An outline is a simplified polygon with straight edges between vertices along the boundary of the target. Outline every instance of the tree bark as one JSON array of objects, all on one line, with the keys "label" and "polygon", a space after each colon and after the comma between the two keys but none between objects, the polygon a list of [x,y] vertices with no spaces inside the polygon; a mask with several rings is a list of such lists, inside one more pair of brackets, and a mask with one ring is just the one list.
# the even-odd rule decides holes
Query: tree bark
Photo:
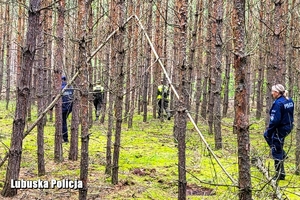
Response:
[{"label": "tree bark", "polygon": [[249,118],[247,114],[248,98],[249,92],[247,89],[247,72],[247,59],[245,51],[245,0],[234,0],[233,17],[234,55],[235,83],[235,103],[234,107],[235,111],[235,127],[237,135],[238,149],[239,182],[238,185],[240,190],[239,195],[239,199],[243,200],[247,200],[252,199],[252,190],[250,168],[250,150],[249,127]]},{"label": "tree bark", "polygon": [[216,0],[213,4],[213,13],[214,17],[213,24],[213,36],[212,40],[214,47],[213,46],[215,53],[215,65],[213,69],[213,70],[215,81],[213,93],[214,108],[213,117],[214,130],[215,142],[215,147],[216,149],[220,149],[222,148],[222,144],[221,121],[221,101],[222,79],[222,60],[223,36],[222,31],[223,33],[223,0]]},{"label": "tree bark", "polygon": [[88,75],[89,75],[88,63],[86,62],[88,53],[88,29],[87,25],[89,20],[89,13],[91,6],[91,0],[86,1],[78,1],[78,28],[79,30],[78,35],[80,40],[79,42],[79,46],[78,69],[80,72],[79,80],[80,79],[79,85],[80,95],[80,110],[81,116],[86,116],[81,118],[80,122],[81,126],[81,149],[80,172],[80,179],[83,183],[83,187],[79,191],[79,199],[83,200],[87,199],[88,187],[88,178],[89,156],[89,111],[89,103],[88,99],[89,95],[89,79]]},{"label": "tree bark", "polygon": [[[58,17],[57,22],[58,20],[57,34],[57,38],[56,43],[57,47],[55,53],[56,53],[56,57],[54,69],[54,78],[53,82],[55,83],[54,90],[55,90],[55,94],[58,94],[61,90],[61,82],[63,66],[64,55],[63,51],[64,47],[64,24],[65,0],[64,0],[57,2],[59,3],[58,10]],[[54,155],[54,160],[57,162],[62,162],[63,160],[62,136],[62,101],[60,100],[55,108],[55,120],[56,124],[55,128],[55,134]]]},{"label": "tree bark", "polygon": [[260,5],[260,11],[259,11],[261,23],[260,21],[259,26],[259,36],[260,40],[259,45],[259,58],[258,71],[257,90],[256,110],[256,119],[260,119],[263,111],[263,85],[265,68],[264,67],[264,63],[263,46],[264,42],[263,35],[263,25],[262,21],[264,17],[263,4],[264,4],[261,0]]},{"label": "tree bark", "polygon": [[[148,99],[149,99],[148,95],[149,85],[149,70],[151,63],[151,54],[152,56],[150,44],[145,40],[146,44],[145,53],[146,56],[145,61],[143,73],[143,115],[143,122],[147,122],[147,118],[148,112],[147,108],[148,104]],[[152,39],[152,0],[148,0],[148,7],[147,12],[148,10],[147,25],[147,33],[151,41]]]},{"label": "tree bark", "polygon": [[123,95],[124,73],[124,60],[125,56],[124,41],[124,37],[126,33],[124,24],[125,18],[125,0],[118,0],[117,5],[117,12],[119,31],[116,35],[116,45],[117,49],[116,62],[117,66],[116,70],[117,74],[117,83],[115,105],[116,126],[115,127],[115,137],[113,157],[112,180],[112,184],[116,184],[118,183],[119,161],[119,157],[121,141],[122,116],[123,104]]},{"label": "tree bark", "polygon": [[36,48],[36,39],[38,34],[39,26],[40,7],[41,1],[39,0],[30,0],[29,5],[30,10],[28,10],[28,26],[26,40],[26,44],[23,50],[23,59],[24,61],[21,68],[20,81],[17,87],[17,98],[15,115],[13,123],[13,130],[12,134],[11,141],[8,164],[6,172],[6,178],[4,186],[1,195],[5,197],[11,197],[17,195],[17,189],[11,187],[11,180],[18,180],[20,169],[22,151],[23,135],[25,127],[27,112],[28,103],[28,99],[30,96],[31,71],[33,66],[34,59]]},{"label": "tree bark", "polygon": [[188,97],[189,99],[188,92],[188,86],[189,82],[188,78],[186,58],[187,58],[186,52],[187,34],[187,29],[188,7],[188,0],[177,0],[176,4],[178,16],[178,33],[179,33],[178,37],[179,41],[178,46],[178,58],[179,64],[176,70],[178,74],[179,82],[179,89],[178,91],[179,99],[177,102],[177,114],[175,118],[174,125],[174,132],[177,137],[178,141],[178,199],[182,200],[186,200],[186,189],[187,185],[186,174],[186,140],[185,142],[186,134],[187,117]]},{"label": "tree bark", "polygon": [[[38,115],[42,115],[45,105],[44,84],[45,86],[44,78],[45,76],[43,62],[43,52],[44,50],[45,49],[41,48],[36,51],[36,59],[37,81],[37,85],[36,92],[38,111]],[[38,122],[37,127],[37,148],[38,170],[38,175],[41,176],[45,175],[46,172],[45,168],[44,147],[44,130],[45,122],[46,118],[44,117]],[[42,46],[43,40],[42,26],[39,26],[40,30],[38,30],[39,34],[37,37],[37,46]],[[45,11],[41,12],[41,19],[45,18],[44,17],[44,12]],[[42,25],[44,24],[43,22]]]}]

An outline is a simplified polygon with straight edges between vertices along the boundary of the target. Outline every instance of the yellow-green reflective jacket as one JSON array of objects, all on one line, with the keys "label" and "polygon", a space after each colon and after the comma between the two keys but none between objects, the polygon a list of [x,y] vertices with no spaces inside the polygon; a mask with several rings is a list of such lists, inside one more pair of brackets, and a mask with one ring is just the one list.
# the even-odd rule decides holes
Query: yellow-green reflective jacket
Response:
[{"label": "yellow-green reflective jacket", "polygon": [[158,101],[160,99],[162,99],[162,95],[164,95],[164,99],[169,100],[169,87],[165,85],[159,85],[158,88],[157,93],[157,97]]}]

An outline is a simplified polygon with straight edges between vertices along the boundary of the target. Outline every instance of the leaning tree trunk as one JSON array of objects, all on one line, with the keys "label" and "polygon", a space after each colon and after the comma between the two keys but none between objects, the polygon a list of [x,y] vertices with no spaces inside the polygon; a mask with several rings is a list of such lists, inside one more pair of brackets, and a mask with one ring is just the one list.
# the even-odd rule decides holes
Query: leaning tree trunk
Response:
[{"label": "leaning tree trunk", "polygon": [[247,89],[247,72],[247,62],[245,50],[245,0],[234,0],[233,17],[234,58],[235,80],[235,103],[234,107],[235,111],[235,124],[234,124],[237,135],[238,147],[238,155],[239,177],[239,199],[247,200],[252,198],[251,185],[250,162],[250,154],[249,123],[249,119],[247,114],[248,98],[249,92]]},{"label": "leaning tree trunk", "polygon": [[17,98],[15,115],[13,123],[13,130],[11,140],[11,145],[10,147],[8,164],[6,172],[6,178],[5,183],[3,189],[1,193],[4,197],[11,197],[17,195],[17,189],[11,187],[11,180],[18,180],[19,176],[22,152],[23,134],[25,127],[27,112],[28,102],[30,95],[31,71],[33,66],[35,53],[36,49],[36,39],[38,34],[39,26],[40,7],[41,1],[39,0],[30,0],[29,4],[31,9],[28,10],[28,26],[26,40],[26,45],[23,49],[23,62],[22,64],[19,84],[17,87]]}]

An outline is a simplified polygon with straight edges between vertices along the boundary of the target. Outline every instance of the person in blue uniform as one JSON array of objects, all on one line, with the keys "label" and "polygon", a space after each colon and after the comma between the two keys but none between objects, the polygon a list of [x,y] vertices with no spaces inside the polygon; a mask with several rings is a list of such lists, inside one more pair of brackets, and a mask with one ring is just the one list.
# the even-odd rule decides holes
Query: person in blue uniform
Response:
[{"label": "person in blue uniform", "polygon": [[[62,126],[63,142],[67,143],[68,142],[69,142],[68,138],[68,134],[67,119],[69,115],[72,111],[74,94],[74,89],[71,87],[69,87],[63,92],[62,97]],[[65,76],[62,76],[62,81],[61,88],[62,90],[66,87],[67,83],[66,79],[67,80]]]},{"label": "person in blue uniform", "polygon": [[285,178],[284,161],[286,157],[286,153],[283,148],[284,144],[285,137],[291,132],[293,128],[294,116],[294,103],[292,99],[288,97],[288,93],[285,89],[283,85],[279,84],[275,84],[277,85],[272,86],[272,95],[275,100],[274,101],[270,110],[270,120],[269,125],[267,129],[264,134],[264,137],[271,150],[272,156],[274,160],[274,164],[276,172],[274,179],[277,180],[284,180]]}]

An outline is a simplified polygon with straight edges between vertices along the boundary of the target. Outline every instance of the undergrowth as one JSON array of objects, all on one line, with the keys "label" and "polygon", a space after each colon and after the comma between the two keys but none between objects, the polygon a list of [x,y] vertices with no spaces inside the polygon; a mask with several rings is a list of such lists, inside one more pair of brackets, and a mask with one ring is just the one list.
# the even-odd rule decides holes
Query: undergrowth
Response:
[{"label": "undergrowth", "polygon": [[[89,162],[88,199],[177,199],[178,167],[177,162],[177,143],[173,136],[173,120],[166,120],[162,122],[149,116],[147,123],[142,122],[142,117],[136,114],[133,121],[133,127],[129,129],[124,121],[121,136],[121,147],[119,165],[119,184],[112,186],[110,177],[104,173],[106,161],[106,145],[107,123],[102,124],[95,122],[90,130],[89,151]],[[237,182],[238,176],[237,137],[232,131],[232,117],[222,119],[222,136],[223,148],[219,150],[214,150],[214,136],[208,133],[208,128],[204,121],[197,123],[201,133],[197,133],[192,124],[188,122],[186,137],[187,150],[186,155],[187,164],[186,168],[187,176],[188,199],[238,199],[238,187],[230,180],[229,175]],[[45,128],[45,152],[46,176],[37,177],[36,128],[24,140],[23,147],[20,179],[29,180],[48,180],[55,179],[60,180],[65,179],[74,180],[79,179],[80,169],[80,158],[76,161],[68,161],[69,144],[63,144],[64,161],[60,163],[53,162],[55,123],[48,121]],[[300,199],[299,189],[300,185],[299,177],[294,175],[295,167],[295,131],[286,138],[285,148],[290,156],[285,165],[287,176],[285,181],[279,181],[280,191],[289,197],[287,199]],[[273,161],[270,157],[268,148],[262,136],[265,127],[264,120],[251,119],[251,125],[249,129],[251,142],[251,157],[260,157],[272,175],[273,172]],[[68,189],[22,189],[14,199],[57,199],[78,199],[78,190]],[[3,102],[1,102],[0,125],[0,155],[2,160],[9,147],[12,128],[14,104],[7,111]],[[254,165],[251,169],[252,189],[253,199],[272,199],[274,195],[273,189],[269,185],[267,181]],[[224,169],[225,173],[200,138],[199,134],[202,134]],[[3,188],[7,161],[0,169],[0,190]],[[32,121],[27,124],[33,123],[36,117]]]}]

